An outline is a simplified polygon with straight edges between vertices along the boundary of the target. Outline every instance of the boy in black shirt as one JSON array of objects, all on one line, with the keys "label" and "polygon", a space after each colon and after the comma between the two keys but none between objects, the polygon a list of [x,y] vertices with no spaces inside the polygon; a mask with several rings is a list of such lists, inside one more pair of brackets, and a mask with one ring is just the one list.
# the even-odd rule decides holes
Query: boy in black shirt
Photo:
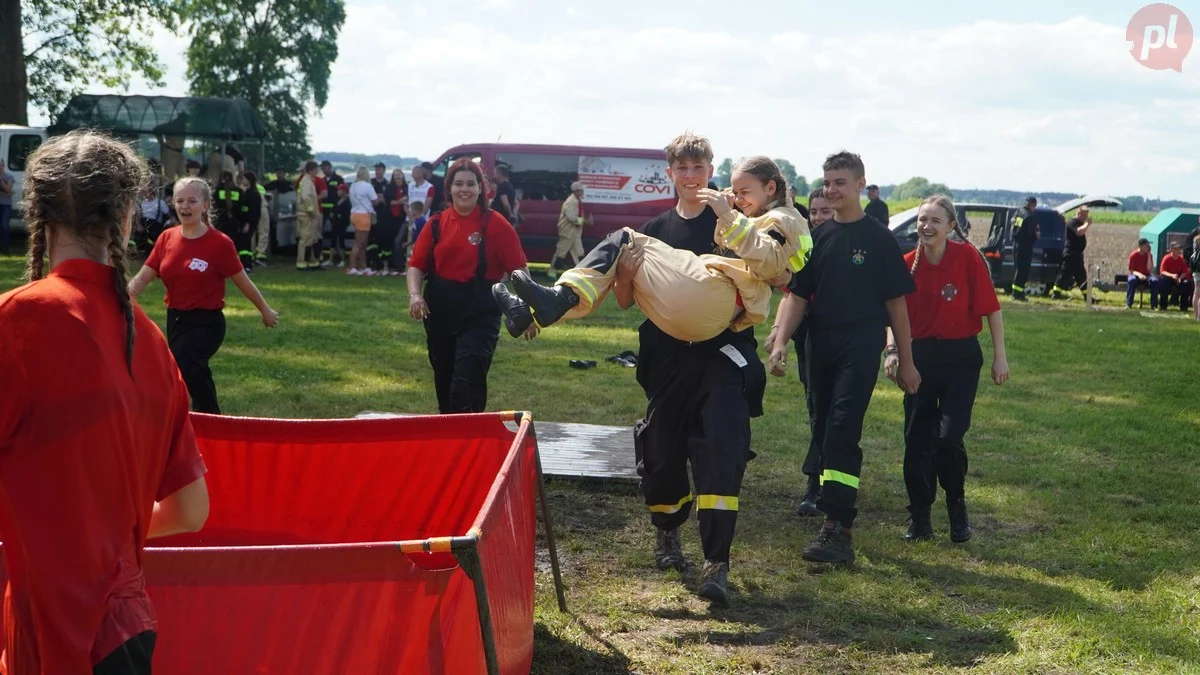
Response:
[{"label": "boy in black shirt", "polygon": [[[823,165],[826,198],[833,204],[836,216],[815,231],[812,255],[808,264],[794,276],[776,321],[780,335],[793,335],[803,318],[810,322],[806,348],[808,384],[813,400],[813,441],[822,449],[822,506],[827,518],[817,537],[805,548],[802,558],[811,562],[850,564],[854,559],[852,532],[862,459],[861,440],[863,420],[876,382],[888,324],[896,335],[900,364],[897,381],[906,392],[915,393],[921,381],[912,360],[908,314],[904,297],[915,289],[895,237],[883,226],[865,214],[859,202],[866,172],[859,156],[844,151],[828,157]],[[775,339],[769,362],[773,374],[782,375],[788,352],[788,341]]]}]

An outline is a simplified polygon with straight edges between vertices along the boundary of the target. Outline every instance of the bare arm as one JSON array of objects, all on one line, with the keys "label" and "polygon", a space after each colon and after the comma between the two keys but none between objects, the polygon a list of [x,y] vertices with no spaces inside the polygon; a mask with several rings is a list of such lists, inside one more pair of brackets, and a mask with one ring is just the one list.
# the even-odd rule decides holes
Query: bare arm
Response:
[{"label": "bare arm", "polygon": [[129,294],[135,298],[157,277],[157,272],[148,266],[144,265],[137,274],[128,282],[127,287]]},{"label": "bare arm", "polygon": [[243,294],[246,298],[250,300],[260,312],[264,324],[268,327],[274,327],[278,322],[278,313],[271,309],[255,285],[250,279],[248,275],[243,271],[233,277],[233,282]]},{"label": "bare arm", "polygon": [[202,477],[182,488],[162,501],[154,505],[147,536],[151,539],[200,530],[208,518],[210,507],[206,480]]},{"label": "bare arm", "polygon": [[1089,218],[1087,221],[1080,224],[1077,229],[1077,233],[1082,236],[1085,235],[1092,225],[1093,221]]},{"label": "bare arm", "polygon": [[1001,312],[998,310],[986,315],[993,346],[993,364],[992,368],[993,380],[997,385],[1003,384],[1009,378],[1009,372],[1004,341],[1004,330]]},{"label": "bare arm", "polygon": [[901,296],[886,301],[885,305],[889,316],[889,323],[895,339],[898,354],[899,366],[897,382],[903,390],[911,394],[919,390],[920,378],[913,362],[910,325],[905,298]]},{"label": "bare arm", "polygon": [[808,304],[808,300],[793,293],[787,293],[780,302],[776,318],[771,332],[775,338],[771,340],[770,353],[768,359],[768,368],[773,375],[782,376],[786,362],[789,339],[795,333],[802,321]]}]

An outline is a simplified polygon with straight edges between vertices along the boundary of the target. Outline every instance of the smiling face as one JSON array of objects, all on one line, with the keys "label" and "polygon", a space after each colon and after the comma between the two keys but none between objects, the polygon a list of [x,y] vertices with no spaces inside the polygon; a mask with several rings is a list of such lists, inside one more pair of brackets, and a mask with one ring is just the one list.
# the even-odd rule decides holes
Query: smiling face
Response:
[{"label": "smiling face", "polygon": [[832,169],[824,172],[824,191],[830,203],[837,212],[851,206],[851,202],[857,204],[863,187],[864,179],[855,177],[854,172],[850,169]]},{"label": "smiling face", "polygon": [[731,183],[736,205],[746,216],[755,217],[766,211],[768,205],[776,201],[778,192],[776,184],[773,180],[764,185],[757,177],[748,173],[736,172],[732,175]]},{"label": "smiling face", "polygon": [[200,223],[203,215],[209,207],[208,202],[203,199],[203,195],[199,186],[189,184],[180,187],[175,191],[173,197],[175,208],[181,224],[186,225],[196,225]]},{"label": "smiling face", "polygon": [[713,175],[714,171],[711,161],[701,159],[689,159],[681,158],[672,163],[667,170],[668,175],[672,180],[680,201],[698,201],[697,191],[707,187],[709,180]]},{"label": "smiling face", "polygon": [[917,220],[917,230],[921,244],[927,247],[936,249],[944,246],[949,233],[954,227],[954,215],[946,213],[943,207],[932,203],[922,204],[919,210]]},{"label": "smiling face", "polygon": [[809,205],[810,217],[810,225],[814,228],[818,227],[828,220],[834,217],[835,213],[833,206],[829,200],[823,197],[818,197],[811,200]]},{"label": "smiling face", "polygon": [[450,190],[455,208],[459,213],[466,214],[473,210],[477,205],[481,190],[481,187],[474,172],[467,170],[460,170],[454,174]]}]

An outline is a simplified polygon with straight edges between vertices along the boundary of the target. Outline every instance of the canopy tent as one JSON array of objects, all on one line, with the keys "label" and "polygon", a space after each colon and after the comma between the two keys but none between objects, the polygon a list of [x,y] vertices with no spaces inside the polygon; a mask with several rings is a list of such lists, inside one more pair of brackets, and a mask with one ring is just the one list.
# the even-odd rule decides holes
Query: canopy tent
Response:
[{"label": "canopy tent", "polygon": [[261,142],[267,138],[267,129],[251,106],[243,100],[218,98],[127,95],[97,95],[84,94],[75,96],[59,114],[47,131],[51,134],[60,134],[78,128],[94,128],[106,130],[116,135],[136,135],[140,134],[180,136],[212,140],[233,140]]},{"label": "canopy tent", "polygon": [[[203,142],[208,147],[197,155],[195,147],[191,154],[204,165],[206,153],[209,180],[219,180],[221,170],[234,170],[233,160],[226,157],[230,142],[257,145],[257,170],[264,170],[264,147],[268,134],[266,127],[253,108],[245,100],[220,98],[82,94],[74,96],[46,130],[52,135],[61,134],[81,127],[105,131],[117,137],[133,137],[144,143],[147,136],[155,139],[151,146],[157,145],[163,175],[171,181],[185,173],[186,145],[188,140]],[[143,147],[138,151],[152,157],[150,148]]]},{"label": "canopy tent", "polygon": [[1200,209],[1169,208],[1161,211],[1140,230],[1140,237],[1148,239],[1151,243],[1155,260],[1159,260],[1168,252],[1170,244],[1175,241],[1179,241],[1185,250],[1189,250],[1192,242],[1186,241],[1188,234],[1200,225]]}]

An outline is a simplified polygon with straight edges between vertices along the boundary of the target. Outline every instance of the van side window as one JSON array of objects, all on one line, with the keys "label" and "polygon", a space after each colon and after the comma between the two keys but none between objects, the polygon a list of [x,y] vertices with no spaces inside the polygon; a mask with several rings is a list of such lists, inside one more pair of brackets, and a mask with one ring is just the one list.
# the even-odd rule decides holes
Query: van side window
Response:
[{"label": "van side window", "polygon": [[469,157],[478,164],[481,160],[481,156],[477,153],[449,155],[434,167],[433,173],[434,175],[430,180],[434,185],[441,186],[445,179],[449,166],[462,157]]},{"label": "van side window", "polygon": [[569,195],[571,183],[578,180],[579,156],[574,154],[569,155],[553,154],[509,154],[497,155],[496,162],[508,167],[510,171],[510,180],[515,188],[520,191],[522,201],[563,201]]},{"label": "van side window", "polygon": [[8,154],[6,165],[10,171],[25,171],[27,157],[41,144],[42,140],[39,135],[15,134],[10,137]]}]

